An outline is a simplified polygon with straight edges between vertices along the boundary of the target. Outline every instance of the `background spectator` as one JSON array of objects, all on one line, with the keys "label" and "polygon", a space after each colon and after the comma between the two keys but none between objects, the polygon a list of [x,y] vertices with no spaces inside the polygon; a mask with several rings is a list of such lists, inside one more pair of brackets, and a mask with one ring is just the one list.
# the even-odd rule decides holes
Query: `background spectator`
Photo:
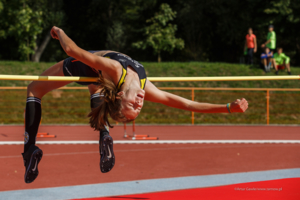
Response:
[{"label": "background spectator", "polygon": [[273,25],[269,25],[269,32],[267,36],[267,41],[263,44],[260,46],[264,48],[265,47],[269,48],[270,51],[274,54],[276,46],[276,33],[274,31],[274,27]]},{"label": "background spectator", "polygon": [[[273,54],[270,50],[270,49],[266,47],[264,50],[264,53],[261,54],[261,63],[263,64],[265,71],[266,72],[270,72],[270,70],[272,62],[274,62],[272,58],[273,58]],[[276,65],[275,63],[274,66]]]},{"label": "background spectator", "polygon": [[277,73],[278,73],[278,69],[282,68],[284,68],[282,69],[287,68],[289,76],[290,74],[291,76],[290,67],[290,58],[283,53],[283,49],[280,47],[278,48],[277,49],[277,53],[274,54],[275,66],[274,64]]},{"label": "background spectator", "polygon": [[256,37],[253,33],[252,27],[248,29],[248,34],[246,36],[245,46],[244,51],[248,50],[247,51],[247,64],[251,64],[252,66],[253,62],[253,53],[256,53],[257,49],[257,46]]},{"label": "background spectator", "polygon": [[248,29],[248,35],[247,33],[246,38],[244,50],[245,52],[247,49],[247,64],[253,64],[253,54],[256,53],[257,49],[257,44],[256,37],[253,33],[252,27]]}]

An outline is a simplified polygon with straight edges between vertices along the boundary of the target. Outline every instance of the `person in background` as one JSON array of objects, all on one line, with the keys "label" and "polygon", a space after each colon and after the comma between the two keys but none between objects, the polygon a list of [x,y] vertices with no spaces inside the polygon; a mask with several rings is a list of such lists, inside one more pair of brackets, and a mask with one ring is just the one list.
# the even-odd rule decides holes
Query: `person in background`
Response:
[{"label": "person in background", "polygon": [[265,49],[264,47],[264,51],[261,55],[261,63],[264,67],[266,73],[269,72],[270,72],[271,64],[267,64],[269,63],[272,63],[273,61],[274,66],[277,64],[274,64],[273,54],[270,50],[270,49],[266,47]]},{"label": "person in background", "polygon": [[290,66],[290,58],[283,53],[283,49],[280,47],[278,48],[277,49],[277,53],[274,54],[275,65],[274,65],[276,70],[276,74],[278,74],[278,67],[279,69],[282,68],[286,68],[288,70],[288,74],[291,75]]},{"label": "person in background", "polygon": [[257,49],[257,44],[256,37],[253,33],[252,27],[248,29],[248,34],[246,36],[244,51],[244,52],[247,51],[247,64],[253,64],[253,54],[256,53]]},{"label": "person in background", "polygon": [[273,25],[269,25],[269,32],[267,36],[267,41],[263,44],[260,46],[263,48],[265,47],[269,48],[270,52],[272,52],[272,54],[274,54],[276,47],[276,33],[274,31],[274,27]]}]

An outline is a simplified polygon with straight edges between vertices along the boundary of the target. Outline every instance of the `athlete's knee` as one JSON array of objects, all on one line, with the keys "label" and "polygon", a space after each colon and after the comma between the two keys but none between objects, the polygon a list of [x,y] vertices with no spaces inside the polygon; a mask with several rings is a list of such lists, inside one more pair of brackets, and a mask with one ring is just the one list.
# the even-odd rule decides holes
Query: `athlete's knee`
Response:
[{"label": "athlete's knee", "polygon": [[35,87],[33,82],[31,82],[27,87],[27,92],[34,92],[35,91]]},{"label": "athlete's knee", "polygon": [[40,85],[34,82],[31,82],[27,87],[27,96],[32,96],[37,97],[41,99],[44,95],[44,92],[41,90],[43,89],[38,86]]}]

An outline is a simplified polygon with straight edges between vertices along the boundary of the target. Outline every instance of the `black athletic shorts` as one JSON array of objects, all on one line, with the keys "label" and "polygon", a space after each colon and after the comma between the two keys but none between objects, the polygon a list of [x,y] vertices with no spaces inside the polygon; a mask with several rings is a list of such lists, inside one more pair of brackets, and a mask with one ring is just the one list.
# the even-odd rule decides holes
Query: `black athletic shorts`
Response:
[{"label": "black athletic shorts", "polygon": [[[77,60],[71,57],[68,58],[63,61],[63,70],[64,76],[71,76],[90,77],[99,77],[99,74],[101,74],[101,71],[97,71],[96,69],[92,68]],[[92,84],[97,85],[99,84],[96,82],[75,82],[81,85],[88,85]]]}]

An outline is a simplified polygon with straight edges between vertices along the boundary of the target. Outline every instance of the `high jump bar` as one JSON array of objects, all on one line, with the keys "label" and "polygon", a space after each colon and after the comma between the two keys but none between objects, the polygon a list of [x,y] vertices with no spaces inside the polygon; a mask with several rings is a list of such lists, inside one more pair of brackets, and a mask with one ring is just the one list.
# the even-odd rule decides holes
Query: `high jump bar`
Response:
[{"label": "high jump bar", "polygon": [[[208,77],[148,77],[148,80],[152,82],[180,82],[185,81],[183,82],[192,81],[248,81],[269,80],[300,80],[300,75],[291,75],[287,76],[230,76]],[[90,77],[79,77],[71,76],[73,77],[59,76],[40,76],[18,75],[1,75],[0,73],[0,80],[9,80],[30,81],[59,81],[80,82],[97,82],[98,78]]]}]

